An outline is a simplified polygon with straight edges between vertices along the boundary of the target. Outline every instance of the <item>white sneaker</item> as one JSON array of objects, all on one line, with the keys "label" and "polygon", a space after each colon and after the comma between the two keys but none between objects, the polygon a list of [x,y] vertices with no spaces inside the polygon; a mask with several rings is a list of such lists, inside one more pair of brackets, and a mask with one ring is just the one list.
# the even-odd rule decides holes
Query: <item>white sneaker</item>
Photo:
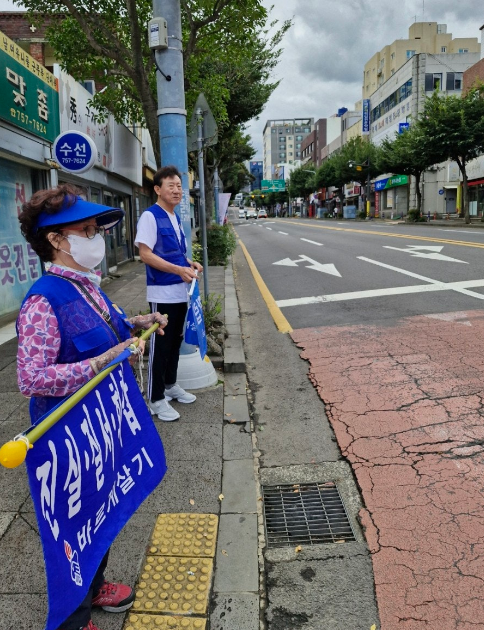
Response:
[{"label": "white sneaker", "polygon": [[181,387],[177,383],[171,387],[165,389],[165,399],[169,401],[175,399],[181,403],[192,403],[196,400],[196,396],[186,391]]},{"label": "white sneaker", "polygon": [[155,402],[148,402],[148,406],[152,414],[157,416],[160,420],[168,422],[174,421],[180,419],[180,414],[171,406],[166,398]]}]

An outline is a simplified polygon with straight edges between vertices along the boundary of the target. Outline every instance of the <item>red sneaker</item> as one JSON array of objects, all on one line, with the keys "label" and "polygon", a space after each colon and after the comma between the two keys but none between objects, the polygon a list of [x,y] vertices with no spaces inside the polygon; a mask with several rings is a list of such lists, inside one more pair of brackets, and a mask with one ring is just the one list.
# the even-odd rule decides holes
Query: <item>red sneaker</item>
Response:
[{"label": "red sneaker", "polygon": [[92,621],[91,619],[86,626],[79,630],[100,630]]},{"label": "red sneaker", "polygon": [[[95,597],[93,597],[92,604],[93,607],[102,607],[103,610],[114,613],[123,612],[131,607],[135,598],[135,594],[133,589],[126,585],[118,583],[110,583],[105,581]],[[91,630],[89,626],[87,630]],[[92,630],[96,630],[95,626]]]}]

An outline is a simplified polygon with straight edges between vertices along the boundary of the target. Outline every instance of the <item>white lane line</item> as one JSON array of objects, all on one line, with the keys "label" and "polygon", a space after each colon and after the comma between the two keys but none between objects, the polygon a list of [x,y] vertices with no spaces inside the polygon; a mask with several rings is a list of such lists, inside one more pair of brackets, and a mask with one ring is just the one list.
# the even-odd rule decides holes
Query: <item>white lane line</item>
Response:
[{"label": "white lane line", "polygon": [[480,299],[484,299],[484,295],[467,291],[467,288],[478,287],[484,287],[484,279],[479,280],[448,283],[438,283],[381,289],[315,296],[275,301],[279,308],[320,303],[344,301],[359,299],[400,295],[453,290]]},{"label": "white lane line", "polygon": [[[452,290],[482,300],[484,299],[484,295],[467,290],[470,287],[477,286],[475,287],[482,286],[479,284],[473,285],[471,280],[467,282],[444,283],[435,280],[409,271],[366,258],[367,257],[358,257],[358,259],[398,272],[433,284],[448,287]],[[471,281],[471,285],[467,283]]]},{"label": "white lane line", "polygon": [[278,231],[279,233],[284,235],[288,235],[288,233],[280,231]]},{"label": "white lane line", "polygon": [[318,242],[313,241],[309,239],[304,238],[300,238],[300,240],[313,244],[318,246],[322,246],[324,245]]},{"label": "white lane line", "polygon": [[455,291],[484,301],[484,295],[479,293],[468,291],[472,288],[484,287],[484,279],[462,281],[447,283],[435,280],[424,276],[364,257],[358,257],[360,260],[374,264],[428,283],[423,285],[408,286],[334,294],[314,296],[275,301],[280,308],[303,305],[332,302],[345,301],[359,299],[430,292],[443,291]]},{"label": "white lane line", "polygon": [[482,236],[484,235],[484,231],[480,231],[477,229],[471,229],[473,228],[466,230],[461,230],[443,229],[439,229],[439,231],[450,232],[466,233],[467,234],[471,233],[477,235]]},{"label": "white lane line", "polygon": [[272,228],[268,227],[266,227],[267,230],[271,230],[272,232]]},{"label": "white lane line", "polygon": [[277,222],[274,221],[268,221],[264,222],[264,225],[273,224]]}]

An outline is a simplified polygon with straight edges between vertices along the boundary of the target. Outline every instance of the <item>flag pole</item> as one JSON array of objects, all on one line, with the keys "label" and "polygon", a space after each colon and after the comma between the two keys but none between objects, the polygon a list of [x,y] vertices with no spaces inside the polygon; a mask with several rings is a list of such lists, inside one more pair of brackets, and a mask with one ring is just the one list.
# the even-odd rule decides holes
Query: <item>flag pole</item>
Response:
[{"label": "flag pole", "polygon": [[[96,375],[60,405],[50,414],[37,425],[21,434],[14,439],[4,444],[0,449],[0,464],[7,468],[13,468],[19,466],[25,459],[28,449],[33,448],[33,444],[41,437],[81,400],[91,391],[107,376],[115,369],[124,358],[125,349],[115,360],[117,363],[111,364]],[[150,335],[156,331],[160,323],[155,323],[148,329],[141,334],[136,341],[126,349],[133,350],[139,345],[139,341],[148,339]]]}]

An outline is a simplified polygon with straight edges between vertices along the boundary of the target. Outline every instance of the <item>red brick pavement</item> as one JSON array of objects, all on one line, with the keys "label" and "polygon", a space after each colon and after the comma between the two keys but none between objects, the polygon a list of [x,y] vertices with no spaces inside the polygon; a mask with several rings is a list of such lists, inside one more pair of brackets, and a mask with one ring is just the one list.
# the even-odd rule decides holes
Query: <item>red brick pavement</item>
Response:
[{"label": "red brick pavement", "polygon": [[310,377],[324,402],[342,452],[352,465],[366,505],[360,516],[372,554],[377,597],[383,630],[474,630],[484,626],[484,311],[472,311],[441,316],[423,316],[407,318],[388,328],[368,325],[346,327],[342,326],[297,330],[292,333],[293,340],[303,349],[301,356],[310,362]]}]

